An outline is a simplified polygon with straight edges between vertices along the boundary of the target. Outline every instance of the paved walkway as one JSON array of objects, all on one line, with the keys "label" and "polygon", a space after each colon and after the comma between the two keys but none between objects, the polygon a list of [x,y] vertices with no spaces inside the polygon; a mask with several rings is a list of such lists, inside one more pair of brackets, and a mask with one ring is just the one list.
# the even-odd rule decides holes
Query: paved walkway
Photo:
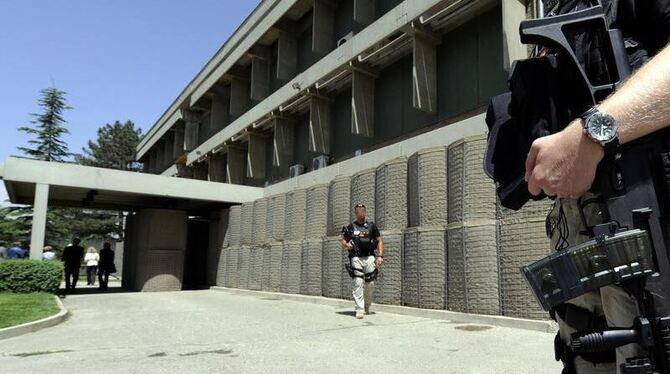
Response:
[{"label": "paved walkway", "polygon": [[357,321],[348,309],[281,300],[273,296],[245,296],[215,291],[192,291],[169,293],[119,293],[68,296],[63,302],[72,314],[68,321],[58,326],[35,333],[0,341],[0,372],[5,373],[211,373],[352,373],[558,373],[561,369],[553,359],[552,334],[489,326],[456,324],[444,321],[381,313]]}]

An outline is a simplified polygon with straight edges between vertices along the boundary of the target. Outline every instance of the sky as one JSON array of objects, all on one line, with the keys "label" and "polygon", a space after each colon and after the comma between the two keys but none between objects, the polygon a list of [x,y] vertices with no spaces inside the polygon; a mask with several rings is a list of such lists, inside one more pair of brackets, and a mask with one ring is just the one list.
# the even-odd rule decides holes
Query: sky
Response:
[{"label": "sky", "polygon": [[[74,109],[64,112],[70,134],[64,137],[71,151],[79,153],[89,140],[95,138],[97,129],[107,123],[131,120],[146,133],[166,109],[258,4],[259,0],[0,0],[0,145],[0,162],[10,155],[21,155],[16,147],[28,145],[29,135],[16,131],[19,126],[30,125],[31,114],[38,111],[37,101],[40,90],[54,86],[66,92],[68,104]],[[0,202],[7,199],[4,185],[0,184]]]}]

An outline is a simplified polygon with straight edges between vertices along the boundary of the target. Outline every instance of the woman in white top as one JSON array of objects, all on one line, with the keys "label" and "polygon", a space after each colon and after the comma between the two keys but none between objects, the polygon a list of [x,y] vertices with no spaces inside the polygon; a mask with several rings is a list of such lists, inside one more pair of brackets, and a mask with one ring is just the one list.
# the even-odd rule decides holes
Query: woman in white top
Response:
[{"label": "woman in white top", "polygon": [[90,246],[87,250],[84,260],[86,262],[87,276],[88,285],[95,286],[95,279],[97,271],[98,266],[99,256],[95,247]]}]

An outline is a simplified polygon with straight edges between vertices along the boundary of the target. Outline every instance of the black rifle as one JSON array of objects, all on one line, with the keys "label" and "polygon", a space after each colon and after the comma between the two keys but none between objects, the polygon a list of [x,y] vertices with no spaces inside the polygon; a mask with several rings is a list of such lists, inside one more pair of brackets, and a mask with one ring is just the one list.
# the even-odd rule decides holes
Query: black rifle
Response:
[{"label": "black rifle", "polygon": [[[561,251],[522,269],[533,291],[546,311],[577,296],[610,284],[618,284],[638,300],[639,314],[630,328],[601,331],[578,332],[572,336],[571,347],[576,353],[605,351],[631,343],[639,343],[646,351],[646,355],[628,360],[621,368],[624,373],[670,373],[670,265],[668,253],[669,224],[667,217],[670,200],[670,138],[666,130],[622,146],[615,155],[606,157],[599,165],[593,190],[600,193],[606,205],[608,221],[591,229],[592,241]],[[497,192],[503,206],[520,209],[530,197],[523,179],[523,163],[500,169],[503,160],[499,157],[510,142],[519,148],[518,154],[524,156],[535,139],[561,130],[588,107],[596,104],[618,88],[630,74],[621,33],[617,30],[608,30],[601,6],[571,14],[522,22],[520,30],[522,43],[550,47],[553,55],[516,62],[510,79],[511,93],[493,99],[487,118],[490,130],[485,169],[498,184]],[[570,90],[560,91],[566,87],[546,86],[551,105],[537,106],[537,113],[526,117],[515,108],[519,103],[515,96],[533,98],[546,92],[524,92],[528,72],[534,68],[536,73],[544,69],[559,78],[556,82],[570,84]],[[583,67],[575,53],[574,36],[588,32],[603,59],[603,68],[594,76]],[[568,91],[573,97],[561,98]],[[554,119],[548,125],[546,118]]]}]

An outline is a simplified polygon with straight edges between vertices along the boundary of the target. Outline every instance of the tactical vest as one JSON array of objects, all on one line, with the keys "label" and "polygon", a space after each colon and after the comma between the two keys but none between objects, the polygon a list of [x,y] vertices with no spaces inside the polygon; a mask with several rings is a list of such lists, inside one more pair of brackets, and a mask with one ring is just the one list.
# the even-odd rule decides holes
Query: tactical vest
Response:
[{"label": "tactical vest", "polygon": [[374,252],[377,247],[377,240],[374,236],[376,229],[376,227],[374,223],[366,221],[361,225],[355,221],[350,224],[348,228],[355,246],[359,253],[356,255],[363,256],[367,256],[374,255]]}]

